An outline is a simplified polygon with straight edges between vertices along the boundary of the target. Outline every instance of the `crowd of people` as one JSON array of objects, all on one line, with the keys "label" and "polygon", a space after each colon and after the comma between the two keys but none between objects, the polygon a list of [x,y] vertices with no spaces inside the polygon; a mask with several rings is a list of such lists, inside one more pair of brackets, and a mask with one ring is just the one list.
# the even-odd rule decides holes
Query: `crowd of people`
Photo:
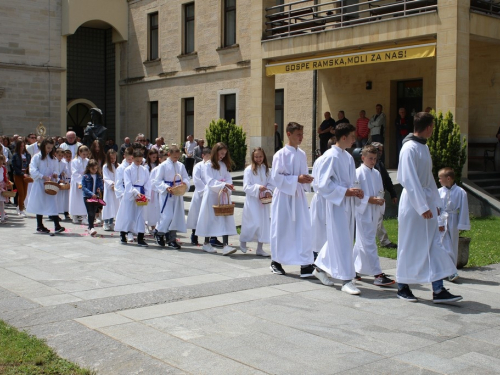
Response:
[{"label": "crowd of people", "polygon": [[[62,220],[69,220],[86,225],[90,236],[97,236],[96,226],[101,224],[104,231],[120,232],[120,243],[128,245],[136,241],[137,245],[146,247],[145,233],[153,234],[157,246],[181,249],[176,233],[191,230],[190,242],[209,254],[220,250],[227,256],[239,250],[246,254],[250,243],[256,243],[256,256],[271,257],[270,269],[275,274],[286,275],[283,265],[300,265],[300,277],[317,277],[324,285],[333,286],[336,279],[341,281],[341,290],[349,294],[361,294],[355,282],[369,276],[375,285],[385,287],[396,283],[381,270],[375,237],[383,237],[382,219],[385,206],[385,190],[389,189],[385,168],[380,168],[384,145],[372,134],[370,144],[362,144],[362,165],[356,170],[353,157],[346,150],[359,140],[359,132],[342,114],[342,122],[335,124],[335,138],[329,137],[324,152],[315,162],[310,176],[305,153],[299,147],[303,138],[303,126],[291,121],[286,128],[287,144],[275,153],[271,169],[265,151],[259,147],[251,150],[251,163],[244,170],[243,189],[246,194],[241,227],[239,248],[229,245],[229,236],[238,235],[233,214],[216,209],[231,209],[230,198],[234,186],[230,172],[233,165],[228,147],[220,142],[208,149],[202,139],[195,140],[191,134],[183,146],[165,144],[161,137],[151,144],[143,134],[138,134],[133,143],[128,137],[120,148],[109,140],[103,148],[98,140],[88,147],[81,144],[73,132],[68,132],[65,139],[58,137],[37,138],[33,133],[26,138],[17,136],[2,142],[0,191],[8,189],[11,180],[15,181],[17,214],[26,218],[26,211],[37,216],[37,233],[52,233],[44,224],[44,216],[54,223],[54,233],[63,233]],[[452,294],[443,286],[443,280],[455,281],[457,277],[458,230],[469,228],[466,193],[454,183],[454,172],[448,167],[438,172],[442,188],[438,191],[432,175],[432,162],[426,143],[433,130],[433,116],[422,111],[412,119],[414,130],[402,139],[398,179],[404,188],[399,205],[399,246],[390,242],[385,232],[385,244],[398,249],[397,271],[398,297],[408,301],[417,301],[408,284],[432,282],[434,303],[456,302],[463,298]],[[184,193],[194,183],[194,191],[186,219],[184,210]],[[50,183],[66,187],[54,195],[45,193]],[[310,208],[305,194],[312,187],[315,193]],[[263,250],[264,243],[270,243],[271,255]],[[1,203],[1,220],[5,221],[5,209]],[[397,196],[391,192],[391,197],[395,203]]]}]

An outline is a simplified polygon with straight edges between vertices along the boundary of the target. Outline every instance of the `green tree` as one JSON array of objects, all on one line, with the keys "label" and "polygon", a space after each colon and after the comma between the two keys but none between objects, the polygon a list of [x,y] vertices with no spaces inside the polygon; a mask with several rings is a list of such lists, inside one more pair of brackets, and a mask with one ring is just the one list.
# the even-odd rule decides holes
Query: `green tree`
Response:
[{"label": "green tree", "polygon": [[433,134],[431,138],[429,138],[427,143],[429,148],[433,163],[433,175],[439,187],[438,178],[438,171],[445,167],[452,167],[455,173],[455,182],[461,186],[462,171],[466,161],[466,139],[461,137],[460,130],[460,126],[454,122],[452,113],[449,111],[443,116],[442,111],[437,114],[433,111],[435,122]]},{"label": "green tree", "polygon": [[247,150],[246,141],[246,134],[241,126],[236,125],[233,120],[228,122],[224,119],[220,119],[216,120],[212,120],[206,131],[206,139],[209,147],[213,147],[218,142],[222,142],[227,145],[236,170],[240,170],[244,169]]}]

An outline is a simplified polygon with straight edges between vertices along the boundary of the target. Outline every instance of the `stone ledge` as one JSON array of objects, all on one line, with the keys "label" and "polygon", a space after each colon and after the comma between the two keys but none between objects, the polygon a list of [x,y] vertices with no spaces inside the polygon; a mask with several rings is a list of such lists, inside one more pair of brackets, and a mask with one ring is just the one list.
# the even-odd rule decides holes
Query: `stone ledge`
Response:
[{"label": "stone ledge", "polygon": [[233,45],[224,47],[220,47],[216,49],[217,52],[222,54],[235,52],[239,50],[240,48],[239,44],[235,44]]},{"label": "stone ledge", "polygon": [[180,60],[189,60],[194,59],[198,57],[198,53],[196,51],[194,52],[193,52],[185,54],[181,54],[176,57]]}]

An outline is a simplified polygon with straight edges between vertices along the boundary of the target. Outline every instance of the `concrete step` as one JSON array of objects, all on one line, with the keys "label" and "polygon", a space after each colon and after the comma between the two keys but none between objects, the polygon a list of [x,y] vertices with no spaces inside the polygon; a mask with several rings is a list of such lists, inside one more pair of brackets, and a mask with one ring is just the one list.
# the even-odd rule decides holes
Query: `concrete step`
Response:
[{"label": "concrete step", "polygon": [[491,172],[473,171],[469,171],[468,174],[468,178],[472,181],[474,181],[477,185],[477,181],[484,180],[500,180],[500,172]]},{"label": "concrete step", "polygon": [[500,186],[488,186],[483,188],[484,190],[493,195],[495,195],[500,194]]},{"label": "concrete step", "polygon": [[500,179],[494,179],[488,178],[490,179],[485,179],[473,180],[473,182],[477,185],[481,187],[496,186],[500,185]]}]

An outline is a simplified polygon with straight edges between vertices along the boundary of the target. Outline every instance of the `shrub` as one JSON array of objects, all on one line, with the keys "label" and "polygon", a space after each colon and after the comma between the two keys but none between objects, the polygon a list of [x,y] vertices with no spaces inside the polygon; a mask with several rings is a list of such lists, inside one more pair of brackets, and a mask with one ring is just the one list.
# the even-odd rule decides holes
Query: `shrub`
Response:
[{"label": "shrub", "polygon": [[219,119],[217,120],[212,120],[206,131],[206,140],[208,144],[208,147],[213,147],[218,142],[222,142],[227,145],[232,159],[233,159],[235,170],[240,170],[244,169],[247,150],[246,141],[246,134],[241,126],[237,126],[234,121],[228,122],[224,119]]},{"label": "shrub", "polygon": [[444,117],[441,111],[437,114],[433,111],[435,122],[433,134],[427,143],[429,148],[433,163],[433,174],[437,184],[439,187],[438,178],[438,171],[445,167],[452,167],[455,173],[455,181],[457,185],[461,185],[461,181],[462,171],[466,161],[466,139],[461,137],[459,125],[453,122],[453,115],[449,110]]}]

